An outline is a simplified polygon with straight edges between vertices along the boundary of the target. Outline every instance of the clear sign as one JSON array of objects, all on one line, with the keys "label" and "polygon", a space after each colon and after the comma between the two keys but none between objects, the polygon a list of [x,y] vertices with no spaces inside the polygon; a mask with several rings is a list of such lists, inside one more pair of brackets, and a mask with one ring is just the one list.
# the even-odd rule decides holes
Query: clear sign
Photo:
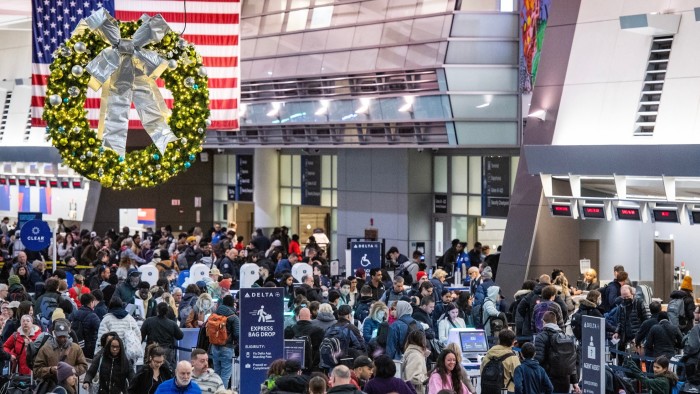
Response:
[{"label": "clear sign", "polygon": [[259,391],[261,383],[265,380],[268,367],[273,361],[284,357],[284,301],[282,288],[243,288],[239,290],[240,310],[240,344],[241,378],[240,393],[254,393]]},{"label": "clear sign", "polygon": [[582,316],[582,323],[581,363],[582,372],[581,389],[583,394],[598,394],[605,391],[605,319],[603,318],[588,316]]},{"label": "clear sign", "polygon": [[20,239],[25,248],[30,251],[40,251],[46,249],[51,243],[52,237],[52,233],[47,223],[41,220],[32,220],[25,223],[20,233]]},{"label": "clear sign", "polygon": [[357,269],[362,268],[367,272],[373,268],[381,268],[381,247],[382,243],[374,241],[355,241],[350,243],[351,255],[351,272],[355,272]]}]

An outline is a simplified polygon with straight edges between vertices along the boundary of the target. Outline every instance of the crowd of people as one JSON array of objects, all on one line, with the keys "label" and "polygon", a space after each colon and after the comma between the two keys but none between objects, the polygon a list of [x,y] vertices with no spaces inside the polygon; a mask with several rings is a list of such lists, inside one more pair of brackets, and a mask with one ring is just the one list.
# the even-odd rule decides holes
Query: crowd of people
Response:
[{"label": "crowd of people", "polygon": [[[449,339],[452,329],[472,327],[483,328],[491,343],[479,366],[481,393],[501,392],[530,393],[579,393],[580,322],[583,315],[606,317],[606,331],[622,353],[636,350],[656,360],[641,366],[654,371],[653,378],[629,366],[653,392],[676,383],[667,362],[685,346],[687,381],[693,381],[700,352],[700,328],[694,324],[700,316],[692,295],[692,279],[687,275],[679,289],[671,293],[668,311],[636,291],[623,267],[616,265],[614,281],[601,288],[593,269],[573,286],[560,269],[525,282],[511,300],[503,296],[496,282],[500,248],[495,254],[477,242],[468,251],[466,243],[454,240],[451,247],[429,268],[420,250],[405,256],[395,247],[390,248],[381,267],[357,270],[346,277],[331,277],[325,248],[312,236],[302,250],[298,235],[288,235],[288,228],[276,228],[269,237],[259,229],[247,240],[217,225],[205,232],[198,228],[175,235],[168,226],[149,233],[109,232],[102,236],[76,227],[59,229],[58,242],[43,252],[26,251],[11,230],[0,235],[0,294],[3,347],[0,358],[11,361],[13,376],[33,373],[42,388],[77,393],[79,387],[98,393],[224,393],[231,388],[232,359],[238,353],[239,325],[237,301],[230,291],[238,289],[240,267],[247,263],[258,264],[260,276],[254,287],[284,287],[292,317],[285,320],[284,338],[304,340],[306,350],[304,360],[277,360],[270,365],[260,393],[417,393],[421,394],[472,393],[478,392],[464,366],[460,345]],[[198,328],[200,334],[190,360],[176,360],[177,341],[183,338],[182,328]],[[178,273],[197,264],[207,264],[210,276],[182,287],[178,286]],[[156,286],[142,280],[138,266],[154,265],[160,273]],[[291,274],[292,267],[301,261],[313,266],[313,273],[297,281]],[[54,249],[63,262],[55,272],[47,268],[45,262]],[[465,279],[458,290],[451,284],[456,274]]]}]

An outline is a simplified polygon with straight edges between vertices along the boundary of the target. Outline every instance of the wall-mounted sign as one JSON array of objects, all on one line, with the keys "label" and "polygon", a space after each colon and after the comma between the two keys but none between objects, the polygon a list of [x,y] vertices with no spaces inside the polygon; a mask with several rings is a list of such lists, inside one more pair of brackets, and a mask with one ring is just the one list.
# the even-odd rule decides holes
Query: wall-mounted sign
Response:
[{"label": "wall-mounted sign", "polygon": [[484,156],[482,163],[482,216],[487,217],[507,217],[510,203],[510,157],[494,156]]},{"label": "wall-mounted sign", "polygon": [[246,201],[253,202],[253,193],[254,189],[253,184],[253,155],[237,155],[236,158],[237,178],[235,192],[237,201]]},{"label": "wall-mounted sign", "polygon": [[235,185],[228,185],[227,188],[227,200],[230,201],[236,201],[236,189],[237,189]]},{"label": "wall-mounted sign", "polygon": [[313,205],[317,206],[321,205],[321,156],[301,156],[301,186],[302,190],[301,203],[303,205]]},{"label": "wall-mounted sign", "polygon": [[43,214],[40,212],[18,212],[18,215],[17,228],[20,229],[22,228],[24,224],[32,220],[42,220]]},{"label": "wall-mounted sign", "polygon": [[448,196],[444,194],[435,194],[434,197],[434,213],[448,213]]}]

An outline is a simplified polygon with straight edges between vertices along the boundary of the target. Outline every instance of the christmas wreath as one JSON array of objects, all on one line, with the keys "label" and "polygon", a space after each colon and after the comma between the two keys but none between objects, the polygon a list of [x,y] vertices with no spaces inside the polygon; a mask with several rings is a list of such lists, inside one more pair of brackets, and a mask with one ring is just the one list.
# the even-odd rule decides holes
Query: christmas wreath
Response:
[{"label": "christmas wreath", "polygon": [[[82,175],[109,188],[120,189],[155,186],[188,169],[201,149],[210,114],[206,71],[202,64],[202,59],[193,46],[171,30],[161,16],[150,17],[145,14],[139,21],[119,22],[101,8],[81,22],[68,40],[57,49],[50,69],[43,117],[47,124],[47,137],[59,151],[64,163]],[[143,149],[126,152],[126,139],[132,102],[153,143]],[[99,127],[91,129],[85,107],[88,87],[101,90]],[[172,112],[167,108],[155,81],[159,76],[173,96]]]}]

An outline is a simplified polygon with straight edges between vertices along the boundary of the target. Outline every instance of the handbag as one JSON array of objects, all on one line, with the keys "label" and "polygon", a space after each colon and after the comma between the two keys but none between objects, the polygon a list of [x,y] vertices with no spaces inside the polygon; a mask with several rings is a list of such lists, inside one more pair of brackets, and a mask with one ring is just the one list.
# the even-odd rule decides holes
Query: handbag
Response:
[{"label": "handbag", "polygon": [[103,358],[101,353],[100,355],[99,361],[98,365],[97,372],[93,378],[92,377],[91,383],[89,389],[90,394],[97,394],[99,391],[99,376],[101,369],[102,360]]}]

